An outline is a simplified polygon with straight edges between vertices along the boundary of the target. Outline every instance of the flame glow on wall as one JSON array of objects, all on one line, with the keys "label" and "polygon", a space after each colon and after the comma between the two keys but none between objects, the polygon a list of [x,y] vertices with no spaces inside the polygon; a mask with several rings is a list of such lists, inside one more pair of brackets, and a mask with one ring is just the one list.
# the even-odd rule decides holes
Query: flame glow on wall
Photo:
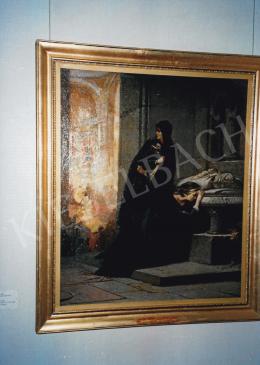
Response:
[{"label": "flame glow on wall", "polygon": [[[118,190],[118,163],[119,141],[119,102],[120,78],[118,74],[92,71],[69,70],[67,100],[68,137],[67,150],[67,178],[68,182],[66,204],[66,210],[67,220],[84,226],[88,229],[90,241],[95,241],[94,235],[103,230],[114,223],[116,211]],[[88,242],[89,246],[95,246],[95,242]]]}]

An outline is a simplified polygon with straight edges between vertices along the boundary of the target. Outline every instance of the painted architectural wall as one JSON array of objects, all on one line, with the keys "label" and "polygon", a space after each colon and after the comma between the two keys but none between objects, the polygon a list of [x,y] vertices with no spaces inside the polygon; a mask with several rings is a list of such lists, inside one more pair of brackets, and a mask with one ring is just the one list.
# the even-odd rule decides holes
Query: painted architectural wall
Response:
[{"label": "painted architectural wall", "polygon": [[35,259],[36,255],[35,238],[35,166],[36,162],[35,151],[35,74],[34,45],[36,39],[44,39],[136,47],[249,54],[260,54],[260,0],[73,0],[0,0],[0,7],[0,123],[1,127],[0,140],[0,194],[1,199],[0,220],[0,293],[10,293],[13,303],[4,306],[0,295],[0,363],[5,365],[54,364],[162,364],[239,365],[260,363],[260,322],[165,326],[91,331],[37,336],[34,331],[35,321]]}]

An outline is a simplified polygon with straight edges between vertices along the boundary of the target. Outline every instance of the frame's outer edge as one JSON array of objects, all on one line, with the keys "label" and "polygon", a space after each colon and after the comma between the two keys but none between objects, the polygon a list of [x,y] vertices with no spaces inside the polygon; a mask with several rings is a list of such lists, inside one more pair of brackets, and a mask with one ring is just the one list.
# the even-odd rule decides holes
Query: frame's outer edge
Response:
[{"label": "frame's outer edge", "polygon": [[50,119],[48,107],[48,53],[44,46],[39,42],[36,43],[37,59],[37,66],[36,70],[37,74],[37,259],[37,292],[37,301],[36,306],[37,310],[36,317],[36,332],[39,332],[46,320],[50,318],[53,311],[52,304],[52,275],[51,268],[52,256],[51,249],[52,245],[51,238],[51,221],[49,195],[51,192],[50,176],[51,158],[50,154],[51,142],[49,135],[50,131]]},{"label": "frame's outer edge", "polygon": [[257,108],[258,109],[256,119],[257,129],[258,133],[257,140],[258,142],[256,147],[256,173],[255,178],[257,183],[256,190],[256,194],[257,208],[255,212],[255,232],[254,232],[256,244],[255,243],[256,249],[256,267],[257,265],[256,272],[256,309],[258,314],[260,315],[260,67],[259,65],[258,78],[258,95],[256,99],[258,101]]},{"label": "frame's outer edge", "polygon": [[259,288],[260,282],[260,219],[260,58],[259,61],[259,68],[256,74],[256,88],[254,118],[254,134],[253,145],[252,147],[254,152],[253,169],[252,176],[254,177],[253,186],[253,217],[252,215],[253,224],[251,238],[253,242],[252,257],[253,264],[252,267],[254,278],[254,287],[252,287],[252,305],[255,309],[258,315],[260,315],[260,292]]},{"label": "frame's outer edge", "polygon": [[39,40],[38,44],[54,57],[70,59],[97,61],[102,62],[106,58],[106,63],[123,64],[127,64],[149,66],[158,66],[159,63],[163,67],[167,67],[185,69],[195,68],[200,69],[208,69],[225,70],[225,71],[237,69],[241,72],[255,72],[259,67],[259,56],[229,54],[194,52],[190,52],[174,50],[143,49],[139,48],[128,48],[113,46],[93,45],[69,43]]},{"label": "frame's outer edge", "polygon": [[[192,323],[252,320],[260,319],[259,313],[260,297],[258,286],[260,282],[259,263],[259,223],[260,205],[259,201],[260,193],[260,170],[259,166],[260,160],[259,93],[259,81],[260,57],[194,53],[161,51],[156,51],[95,46],[89,46],[38,41],[36,45],[36,61],[37,65],[36,74],[37,104],[37,245],[36,332],[39,333],[133,326]],[[181,310],[173,306],[169,306],[168,310],[147,310],[133,309],[117,314],[117,310],[84,312],[79,310],[76,314],[67,312],[54,314],[53,303],[53,266],[52,203],[50,199],[52,195],[52,131],[50,86],[51,88],[50,66],[52,58],[102,62],[105,58],[106,63],[121,65],[168,67],[179,69],[193,69],[198,68],[208,70],[212,69],[227,71],[234,69],[241,72],[248,72],[257,73],[257,86],[254,101],[254,126],[255,132],[253,140],[254,162],[252,174],[255,179],[253,187],[253,210],[251,238],[253,242],[250,277],[251,277],[249,306],[245,305],[229,307],[222,305],[204,308],[200,307]]]},{"label": "frame's outer edge", "polygon": [[42,209],[42,189],[40,181],[41,181],[42,167],[41,160],[42,162],[42,153],[41,148],[42,132],[41,127],[43,123],[42,120],[43,111],[42,108],[42,89],[40,73],[41,71],[41,54],[42,50],[40,46],[39,42],[36,42],[35,48],[36,52],[36,125],[36,154],[37,152],[36,161],[36,196],[37,202],[36,219],[37,223],[36,230],[36,235],[37,239],[36,246],[36,261],[37,265],[36,278],[36,332],[38,332],[46,320],[46,316],[43,312],[43,303],[41,303],[41,274],[42,276],[41,267],[41,245],[40,238],[42,231],[40,225],[40,213]]},{"label": "frame's outer edge", "polygon": [[103,329],[123,327],[154,325],[166,325],[173,324],[177,325],[181,324],[200,323],[234,321],[253,321],[260,318],[255,316],[255,311],[251,309],[234,309],[222,310],[220,308],[213,310],[192,310],[187,312],[174,310],[164,313],[132,314],[128,313],[123,316],[116,315],[104,316],[101,315],[95,319],[87,316],[83,317],[67,318],[68,319],[61,318],[55,319],[51,318],[47,319],[37,333],[54,333],[67,331],[84,330]]}]

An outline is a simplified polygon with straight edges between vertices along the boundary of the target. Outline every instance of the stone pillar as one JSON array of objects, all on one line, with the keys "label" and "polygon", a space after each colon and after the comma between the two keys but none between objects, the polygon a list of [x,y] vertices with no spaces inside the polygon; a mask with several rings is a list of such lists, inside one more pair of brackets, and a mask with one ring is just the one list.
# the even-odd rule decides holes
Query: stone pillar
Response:
[{"label": "stone pillar", "polygon": [[208,231],[208,233],[212,233],[213,234],[221,231],[221,217],[219,209],[216,207],[214,208],[212,208],[208,209],[209,214],[210,218],[210,227]]},{"label": "stone pillar", "polygon": [[141,146],[145,141],[147,137],[147,127],[148,109],[147,105],[148,101],[148,96],[146,88],[142,80],[142,78],[135,75],[122,74],[120,78],[120,127],[119,158],[119,168],[118,191],[118,200],[121,200],[125,183],[125,179],[122,170],[126,176],[127,174],[131,163]]}]

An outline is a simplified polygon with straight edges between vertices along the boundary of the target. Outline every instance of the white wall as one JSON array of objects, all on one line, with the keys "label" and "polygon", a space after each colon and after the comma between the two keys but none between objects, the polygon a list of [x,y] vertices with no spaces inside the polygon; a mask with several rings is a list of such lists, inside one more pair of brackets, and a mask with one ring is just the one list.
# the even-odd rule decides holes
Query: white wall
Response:
[{"label": "white wall", "polygon": [[1,48],[0,71],[0,121],[1,125],[0,142],[0,203],[0,292],[12,290],[18,297],[17,308],[0,306],[0,364],[44,364],[162,364],[239,365],[260,363],[260,322],[167,326],[106,330],[46,335],[34,334],[35,302],[35,117],[35,78],[34,43],[37,38],[88,43],[168,49],[253,54],[253,19],[255,18],[255,31],[254,54],[260,54],[260,0],[255,1],[255,17],[253,0],[68,0],[51,0],[49,10],[49,0],[0,0],[0,40]]}]

